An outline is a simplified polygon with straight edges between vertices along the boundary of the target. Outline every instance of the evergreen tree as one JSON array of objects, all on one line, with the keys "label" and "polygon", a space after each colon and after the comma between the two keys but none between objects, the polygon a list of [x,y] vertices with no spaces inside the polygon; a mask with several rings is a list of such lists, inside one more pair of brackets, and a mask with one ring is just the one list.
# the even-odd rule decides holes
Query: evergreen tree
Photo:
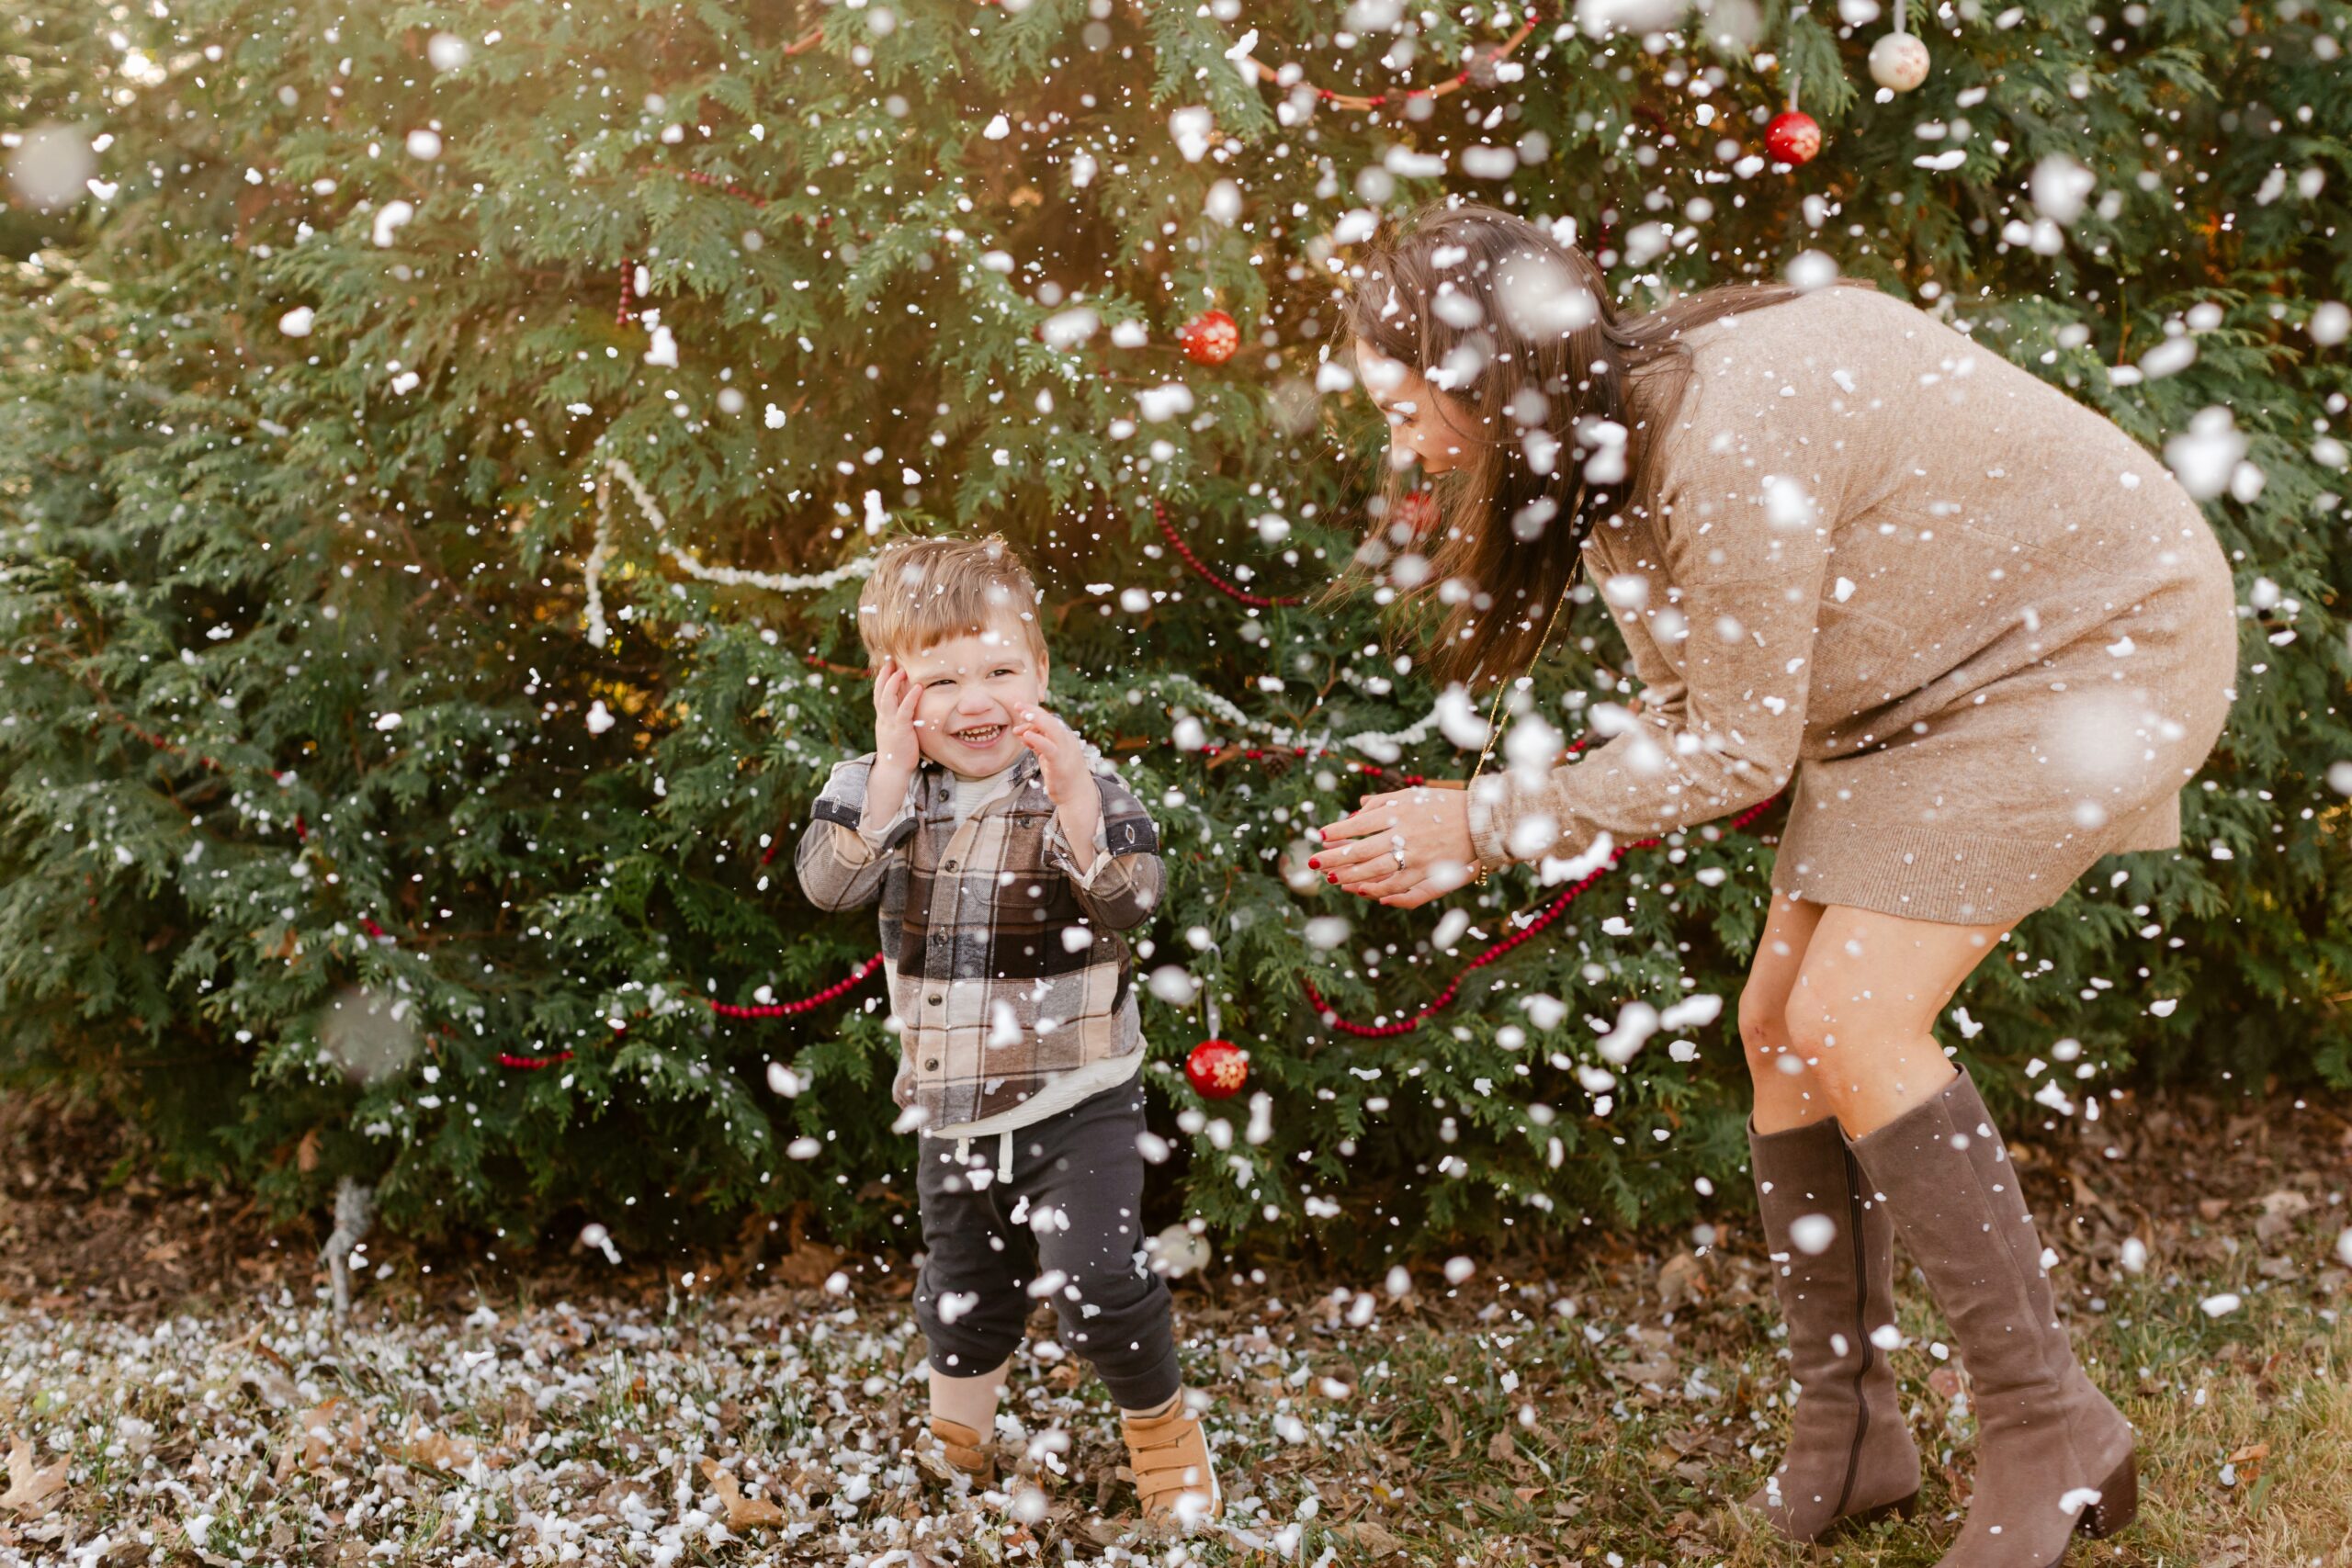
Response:
[{"label": "evergreen tree", "polygon": [[[1380,423],[1326,353],[1351,258],[1376,219],[1457,191],[1573,227],[1636,310],[1679,288],[1781,275],[1805,251],[1931,310],[2197,471],[2244,588],[2245,671],[2230,734],[2185,803],[2185,848],[2104,863],[1963,991],[1977,1059],[2058,1058],[2064,1101],[2151,1073],[2352,1077],[2346,529],[2346,5],[1913,5],[1933,69],[1910,94],[1867,87],[1876,4],[1616,7],[1634,23],[1480,7],[937,0],[483,6],[203,0],[117,11],[21,0],[0,27],[11,180],[0,303],[0,1072],[106,1098],[148,1123],[173,1168],[223,1174],[290,1210],[355,1176],[407,1227],[608,1227],[624,1244],[803,1203],[842,1236],[905,1235],[910,1201],[879,983],[777,1020],[713,1014],[833,987],[873,952],[871,925],[808,908],[780,856],[831,762],[870,747],[870,704],[848,612],[876,530],[1003,530],[1048,587],[1057,698],[1159,816],[1172,878],[1165,914],[1141,934],[1154,1078],[1186,1212],[1375,1257],[1460,1232],[1675,1217],[1742,1159],[1735,993],[1761,922],[1776,814],[1645,848],[1416,1031],[1365,1040],[1327,1024],[1301,977],[1350,1020],[1399,1020],[1555,893],[1522,872],[1406,915],[1318,893],[1302,835],[1385,778],[1466,773],[1374,592],[1316,599],[1367,537],[1408,559],[1410,529],[1369,502]],[[1536,696],[1571,734],[1596,703],[1636,695],[1587,588]],[[1268,1100],[1203,1104],[1175,1071],[1214,1006]],[[1711,996],[1634,1057],[1604,1065],[1595,1042],[1627,1009]],[[1763,152],[1792,81],[1826,148],[1793,169]],[[1239,352],[1213,366],[1183,353],[1184,328],[1213,309],[1238,323]]]}]

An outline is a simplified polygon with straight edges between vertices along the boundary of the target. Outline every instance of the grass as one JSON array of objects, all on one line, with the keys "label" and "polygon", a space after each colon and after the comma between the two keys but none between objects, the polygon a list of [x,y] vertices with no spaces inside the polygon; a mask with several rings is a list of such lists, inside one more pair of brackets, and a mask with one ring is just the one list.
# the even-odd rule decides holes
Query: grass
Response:
[{"label": "grass", "polygon": [[[0,1497],[0,1563],[840,1563],[881,1568],[1050,1562],[1354,1565],[1930,1565],[1958,1526],[1972,1465],[1973,1421],[1954,1407],[1961,1374],[1932,1348],[1944,1330],[1914,1276],[1899,1283],[1903,1404],[1929,1464],[1923,1515],[1804,1548],[1749,1532],[1725,1502],[1755,1485],[1778,1456],[1786,1379],[1766,1271],[1749,1236],[1734,1226],[1704,1247],[1677,1235],[1587,1243],[1573,1271],[1538,1280],[1500,1260],[1455,1287],[1427,1271],[1399,1298],[1383,1284],[1221,1269],[1179,1291],[1188,1380],[1217,1398],[1211,1419],[1233,1528],[1176,1547],[1136,1538],[1109,1402],[1038,1321],[1019,1361],[1001,1461],[1022,1479],[993,1497],[956,1495],[910,1457],[922,1407],[922,1344],[902,1298],[860,1286],[849,1294],[656,1276],[651,1295],[553,1300],[544,1278],[459,1302],[404,1263],[338,1326],[311,1281],[190,1298],[158,1314],[75,1311],[60,1293],[0,1309],[0,1450],[18,1449],[17,1496],[62,1461],[62,1487],[21,1508]],[[2257,1138],[2184,1169],[2096,1173],[2132,1197],[2123,1223],[2151,1248],[2143,1271],[2124,1269],[2114,1206],[2092,1190],[2060,1211],[2064,1159],[2019,1160],[2062,1261],[2054,1275],[2086,1362],[2141,1432],[2142,1516],[2109,1542],[2079,1542],[2070,1562],[2150,1568],[2352,1568],[2352,1409],[2341,1141],[2274,1146]]]},{"label": "grass", "polygon": [[[1009,1505],[960,1504],[890,1453],[920,1407],[919,1347],[901,1305],[776,1292],[772,1300],[682,1299],[662,1313],[576,1313],[560,1306],[435,1324],[390,1313],[337,1338],[322,1307],[282,1305],[243,1331],[221,1319],[168,1318],[154,1331],[17,1313],[0,1325],[0,1430],[69,1461],[68,1484],[46,1517],[0,1522],[0,1545],[37,1561],[106,1541],[97,1562],[286,1561],[464,1562],[557,1560],[568,1537],[585,1561],[671,1562],[854,1561],[915,1546],[914,1523],[936,1520],[934,1562],[1105,1560],[1127,1509],[1106,1403],[1041,1336],[1023,1357],[1023,1426],[1073,1438],[1034,1521]],[[1968,1471],[1969,1420],[1951,1416],[1951,1373],[1927,1348],[1939,1326],[1915,1289],[1905,1295],[1895,1367],[1931,1472],[1921,1520],[1855,1532],[1816,1551],[1747,1534],[1722,1502],[1758,1479],[1777,1448],[1782,1380],[1758,1265],[1730,1256],[1702,1264],[1702,1298],[1665,1311],[1641,1256],[1630,1253],[1564,1283],[1486,1279],[1389,1301],[1356,1328],[1347,1286],[1303,1303],[1225,1291],[1187,1313],[1191,1381],[1218,1393],[1219,1461],[1240,1531],[1188,1548],[1198,1563],[1514,1563],[1930,1564],[1956,1522]],[[2290,1281],[2262,1278],[2253,1248],[2210,1278],[2124,1278],[2096,1312],[2077,1301],[2081,1350],[2143,1435],[2143,1511],[2134,1529],[2075,1553],[2080,1563],[2315,1566],[2352,1562],[2352,1395],[2336,1270]],[[718,1457],[808,1528],[715,1543],[688,1518],[715,1496],[691,1461]],[[442,1466],[417,1459],[418,1429],[460,1445]],[[306,1424],[325,1435],[315,1456],[286,1459]],[[2226,1288],[2242,1304],[2216,1318],[2199,1304]]]}]

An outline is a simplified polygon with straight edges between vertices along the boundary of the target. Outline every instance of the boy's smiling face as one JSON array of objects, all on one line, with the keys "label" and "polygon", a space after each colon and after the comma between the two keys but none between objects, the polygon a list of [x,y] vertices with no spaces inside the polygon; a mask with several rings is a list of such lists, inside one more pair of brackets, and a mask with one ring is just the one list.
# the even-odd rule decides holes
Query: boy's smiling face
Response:
[{"label": "boy's smiling face", "polygon": [[963,634],[899,659],[899,666],[921,690],[914,722],[922,754],[964,777],[987,777],[1012,764],[1024,749],[1013,729],[1023,712],[1041,706],[1048,666],[1016,626],[991,626],[979,632]]}]

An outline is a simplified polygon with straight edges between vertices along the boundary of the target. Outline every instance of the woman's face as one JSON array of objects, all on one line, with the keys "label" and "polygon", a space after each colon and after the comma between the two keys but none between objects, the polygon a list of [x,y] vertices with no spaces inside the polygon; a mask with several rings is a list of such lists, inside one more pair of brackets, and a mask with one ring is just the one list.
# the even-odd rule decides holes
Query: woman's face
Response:
[{"label": "woman's face", "polygon": [[1419,372],[1359,341],[1354,349],[1360,378],[1390,425],[1390,465],[1400,469],[1418,463],[1426,475],[1442,474],[1460,466],[1473,448],[1475,419],[1463,400],[1430,385]]}]

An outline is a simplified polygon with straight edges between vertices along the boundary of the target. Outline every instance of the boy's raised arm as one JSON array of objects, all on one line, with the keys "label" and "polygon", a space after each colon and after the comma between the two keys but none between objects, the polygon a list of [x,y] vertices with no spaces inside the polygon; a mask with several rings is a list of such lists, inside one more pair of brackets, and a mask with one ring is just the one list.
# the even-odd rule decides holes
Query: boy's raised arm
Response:
[{"label": "boy's raised arm", "polygon": [[1073,894],[1092,919],[1109,930],[1125,931],[1141,925],[1157,908],[1163,890],[1164,874],[1156,826],[1124,783],[1107,774],[1091,774],[1096,802],[1090,843],[1081,850],[1070,842],[1059,813],[1047,839],[1048,856],[1059,862],[1069,876]]},{"label": "boy's raised arm", "polygon": [[795,869],[806,896],[820,908],[836,910],[856,908],[876,901],[889,852],[910,829],[910,789],[921,760],[914,716],[922,691],[891,657],[882,659],[873,690],[877,747],[875,753],[835,766],[813,809],[813,820],[796,850]]},{"label": "boy's raised arm", "polygon": [[[879,773],[871,756],[837,763],[812,810],[812,821],[797,845],[794,869],[805,895],[820,908],[836,911],[862,907],[876,901],[891,852],[913,829],[906,784],[902,779],[894,800],[874,789]],[[869,799],[874,801],[875,822],[867,824]]]}]

